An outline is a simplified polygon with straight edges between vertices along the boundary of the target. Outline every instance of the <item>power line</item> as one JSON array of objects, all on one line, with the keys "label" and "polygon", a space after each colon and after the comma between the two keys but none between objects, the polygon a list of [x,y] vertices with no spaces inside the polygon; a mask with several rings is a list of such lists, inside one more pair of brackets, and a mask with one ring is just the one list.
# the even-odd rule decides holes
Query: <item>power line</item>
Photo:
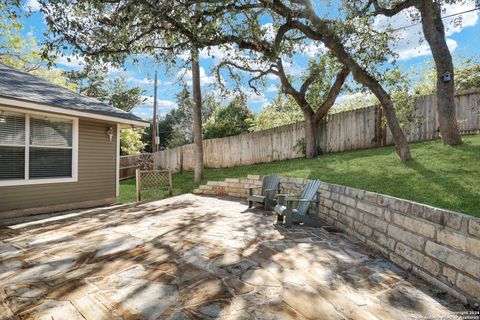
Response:
[{"label": "power line", "polygon": [[[480,4],[475,8],[456,13],[444,16],[441,17],[442,20],[448,18],[471,12],[475,11],[480,10]],[[393,32],[398,31],[404,29],[410,28],[421,24],[421,22],[419,22],[406,26],[400,27],[395,29],[387,30],[385,31]]]}]

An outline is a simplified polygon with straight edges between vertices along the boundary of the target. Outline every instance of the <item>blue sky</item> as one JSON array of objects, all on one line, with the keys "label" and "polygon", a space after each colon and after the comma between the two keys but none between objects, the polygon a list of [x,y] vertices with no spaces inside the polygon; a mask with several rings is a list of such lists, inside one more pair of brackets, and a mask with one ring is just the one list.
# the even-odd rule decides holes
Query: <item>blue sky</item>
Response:
[{"label": "blue sky", "polygon": [[[153,98],[153,71],[157,70],[159,75],[158,100],[161,116],[176,107],[175,100],[175,95],[180,89],[180,79],[183,74],[183,80],[188,82],[190,73],[186,70],[172,70],[167,73],[164,66],[147,58],[143,58],[138,65],[126,64],[126,70],[111,68],[109,72],[109,76],[123,75],[128,81],[130,85],[138,85],[145,89],[147,102],[143,105],[136,108],[132,111],[143,118],[151,118]],[[407,13],[398,15],[394,18],[377,18],[376,26],[380,31],[388,26],[402,29],[398,31],[399,40],[392,46],[399,55],[398,65],[404,70],[422,69],[431,59],[431,54],[425,41],[421,42],[421,25],[412,25],[409,15]],[[458,16],[444,19],[447,32],[447,42],[453,54],[466,57],[480,55],[480,33],[479,10],[461,15],[461,23],[459,24]],[[32,14],[23,20],[25,28],[24,32],[32,34],[40,43],[43,39],[43,33],[47,30],[42,14],[38,12],[38,3],[34,0],[27,0],[24,4],[24,8]],[[259,96],[245,86],[249,108],[257,113],[276,96],[279,88],[279,81],[273,77],[268,77],[266,87],[262,91],[263,95]],[[215,89],[210,86],[215,80],[211,70],[214,65],[226,53],[220,49],[212,48],[210,54],[216,56],[213,59],[205,49],[201,54],[201,77],[203,90],[207,92]],[[317,44],[311,44],[304,48],[303,53],[296,55],[287,70],[293,75],[300,75],[304,66],[308,63],[308,59],[314,57],[316,52],[323,49]],[[65,57],[57,59],[57,68],[69,70],[81,67],[82,60],[71,56],[71,61],[67,61],[68,52]],[[444,15],[449,15],[459,13],[475,7],[473,0],[466,4],[460,5],[450,5],[446,7]],[[339,101],[345,100],[347,96],[342,96]]]}]

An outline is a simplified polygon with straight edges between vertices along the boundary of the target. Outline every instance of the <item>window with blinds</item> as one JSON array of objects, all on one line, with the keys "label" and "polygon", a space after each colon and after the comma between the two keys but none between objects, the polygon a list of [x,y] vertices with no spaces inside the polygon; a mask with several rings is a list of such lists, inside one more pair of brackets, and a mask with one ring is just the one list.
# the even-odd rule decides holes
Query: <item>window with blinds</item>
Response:
[{"label": "window with blinds", "polygon": [[0,186],[3,181],[17,180],[30,181],[52,178],[73,178],[73,149],[74,125],[73,120],[25,114],[7,111],[0,109]]},{"label": "window with blinds", "polygon": [[24,167],[25,163],[25,134],[26,116],[23,114],[7,112],[0,110],[0,180],[23,179],[25,178],[25,171]]},{"label": "window with blinds", "polygon": [[29,160],[29,179],[41,178],[62,177],[72,177],[72,135],[73,125],[71,121],[52,118],[38,117],[30,116],[30,137]]}]

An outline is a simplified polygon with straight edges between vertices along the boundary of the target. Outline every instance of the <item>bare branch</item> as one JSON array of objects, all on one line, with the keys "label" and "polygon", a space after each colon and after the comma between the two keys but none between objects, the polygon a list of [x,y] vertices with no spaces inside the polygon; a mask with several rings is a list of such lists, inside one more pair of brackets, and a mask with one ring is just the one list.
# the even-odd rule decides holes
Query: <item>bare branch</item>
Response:
[{"label": "bare branch", "polygon": [[254,84],[256,81],[268,74],[271,74],[278,75],[278,71],[276,70],[275,69],[276,65],[271,65],[268,69],[264,70],[265,69],[259,69],[251,68],[246,66],[240,65],[234,62],[225,60],[218,64],[217,69],[218,70],[223,67],[233,67],[240,70],[251,73],[258,73],[257,75],[248,80],[249,87],[257,94],[258,94],[259,96],[260,92],[258,89]]}]

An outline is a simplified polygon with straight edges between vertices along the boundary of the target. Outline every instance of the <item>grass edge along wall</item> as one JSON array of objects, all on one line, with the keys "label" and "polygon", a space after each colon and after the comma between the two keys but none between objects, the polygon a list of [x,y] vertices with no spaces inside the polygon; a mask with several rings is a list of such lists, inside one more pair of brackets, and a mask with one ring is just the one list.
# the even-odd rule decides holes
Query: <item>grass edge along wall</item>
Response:
[{"label": "grass edge along wall", "polygon": [[[444,146],[440,140],[410,144],[414,159],[403,164],[396,155],[393,147],[387,147],[322,155],[313,159],[302,158],[229,168],[205,169],[205,181],[213,180],[221,181],[228,177],[241,178],[247,174],[266,175],[274,172],[282,176],[315,179],[384,194],[480,217],[480,165],[480,135],[464,136],[464,144],[459,146]],[[173,193],[178,194],[190,192],[199,185],[193,182],[193,172],[173,173]],[[122,181],[119,202],[123,203],[135,201],[135,179]],[[152,200],[167,195],[157,193],[147,196]]]}]

